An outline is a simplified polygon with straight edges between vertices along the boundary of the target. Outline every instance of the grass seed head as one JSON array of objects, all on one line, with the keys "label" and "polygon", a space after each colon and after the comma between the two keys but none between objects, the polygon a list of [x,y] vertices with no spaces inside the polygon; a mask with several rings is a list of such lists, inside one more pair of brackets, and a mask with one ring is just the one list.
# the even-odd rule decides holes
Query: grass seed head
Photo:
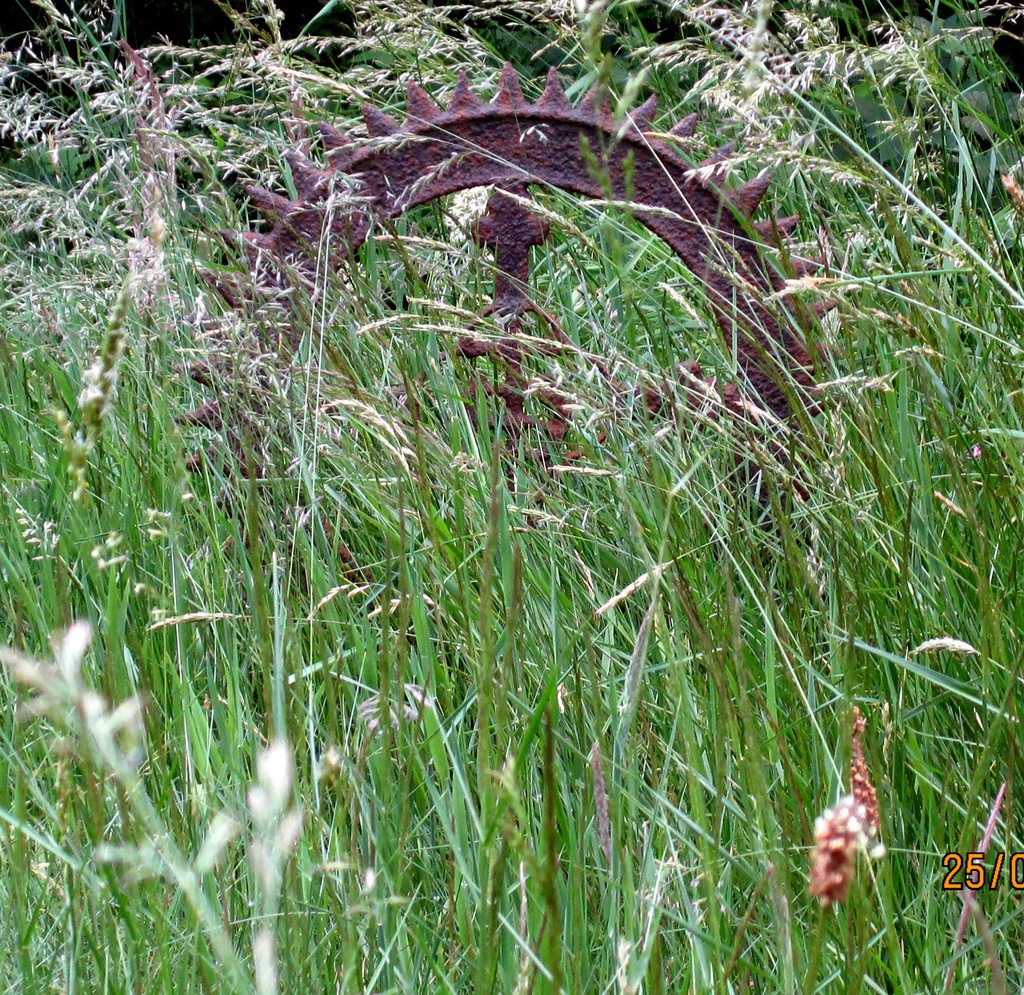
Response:
[{"label": "grass seed head", "polygon": [[1016,210],[1021,216],[1024,216],[1024,190],[1010,174],[1003,174],[1002,179],[1003,185],[1009,195]]}]

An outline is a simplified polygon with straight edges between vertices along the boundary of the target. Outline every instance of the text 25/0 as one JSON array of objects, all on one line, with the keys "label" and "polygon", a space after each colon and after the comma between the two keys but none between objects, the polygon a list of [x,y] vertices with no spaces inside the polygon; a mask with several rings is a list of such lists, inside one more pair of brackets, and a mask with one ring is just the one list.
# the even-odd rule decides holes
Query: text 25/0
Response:
[{"label": "text 25/0", "polygon": [[1016,890],[1024,890],[1024,852],[1008,854],[1001,851],[992,855],[993,864],[989,872],[985,865],[985,854],[978,852],[963,854],[953,852],[945,854],[942,859],[942,864],[947,870],[942,882],[942,890],[959,890],[965,886],[973,891],[984,888],[997,889],[1004,871],[1010,887]]}]

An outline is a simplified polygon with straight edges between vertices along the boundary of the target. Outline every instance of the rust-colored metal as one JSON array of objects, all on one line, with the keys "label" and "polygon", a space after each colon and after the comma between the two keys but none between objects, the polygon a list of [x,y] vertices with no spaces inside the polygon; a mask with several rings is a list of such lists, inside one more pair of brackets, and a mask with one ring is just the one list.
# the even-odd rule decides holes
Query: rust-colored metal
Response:
[{"label": "rust-colored metal", "polygon": [[[723,189],[731,145],[693,165],[680,152],[694,132],[695,116],[688,117],[663,134],[651,130],[657,102],[653,96],[621,122],[615,120],[599,87],[573,107],[552,70],[537,102],[527,102],[514,69],[505,65],[493,100],[484,104],[471,89],[465,72],[442,110],[415,81],[408,84],[407,119],[402,125],[368,104],[362,111],[370,142],[354,140],[328,124],[320,125],[327,165],[319,166],[297,150],[286,154],[298,196],[293,200],[256,186],[248,189],[253,202],[270,222],[269,231],[240,236],[258,279],[276,292],[285,284],[279,272],[284,263],[311,274],[319,257],[337,267],[364,243],[377,218],[392,219],[415,206],[470,187],[494,187],[487,209],[473,229],[478,243],[494,250],[496,266],[495,297],[483,314],[493,314],[507,333],[497,347],[467,336],[458,347],[465,357],[496,351],[513,365],[507,385],[491,391],[505,398],[510,420],[522,428],[537,426],[522,410],[522,382],[519,374],[521,317],[529,311],[538,316],[561,345],[568,343],[557,319],[532,302],[529,285],[529,251],[547,238],[549,224],[528,208],[530,186],[547,186],[626,206],[635,218],[666,242],[704,286],[723,335],[758,403],[782,418],[790,414],[790,387],[813,391],[808,350],[793,328],[809,320],[802,314],[780,322],[772,297],[784,287],[784,277],[763,259],[761,240],[777,241],[793,230],[798,217],[751,221],[770,183],[764,174],[731,189]],[[746,385],[722,393],[727,406],[736,407]],[[357,197],[331,197],[341,182],[350,183]],[[556,403],[553,432],[567,416]],[[662,400],[655,395],[644,399],[656,411]],[[238,292],[222,287],[230,303]]]},{"label": "rust-colored metal", "polygon": [[[529,311],[541,317],[558,337],[565,338],[556,318],[536,305],[528,296],[530,248],[543,244],[549,233],[549,223],[524,207],[520,201],[499,189],[489,197],[486,213],[474,224],[473,233],[478,244],[494,250],[496,271],[493,303],[482,311],[482,317],[493,313],[499,320],[505,319],[509,333],[519,334],[522,314]],[[526,196],[524,184],[520,189],[509,192]]]}]

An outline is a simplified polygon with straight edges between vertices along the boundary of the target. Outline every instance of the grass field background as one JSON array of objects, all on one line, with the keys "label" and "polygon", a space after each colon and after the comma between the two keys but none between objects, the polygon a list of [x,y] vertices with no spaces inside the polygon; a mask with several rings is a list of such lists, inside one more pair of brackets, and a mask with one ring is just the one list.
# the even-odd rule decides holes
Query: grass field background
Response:
[{"label": "grass field background", "polygon": [[[156,90],[135,82],[109,10],[52,15],[45,39],[6,61],[0,129],[15,145],[0,169],[0,643],[10,645],[0,683],[0,982],[3,992],[941,992],[1020,992],[1024,983],[1024,903],[1010,880],[1010,855],[1021,852],[1019,727],[1024,461],[1022,224],[1021,128],[1022,97],[976,14],[871,24],[836,4],[758,5],[716,16],[706,4],[658,7],[681,25],[679,41],[659,41],[635,4],[501,4],[501,22],[420,4],[356,4],[349,38],[283,40],[271,6],[239,14],[233,45],[143,50]],[[409,77],[443,103],[461,66],[486,98],[509,57],[533,99],[553,63],[575,101],[603,73],[623,110],[657,92],[659,129],[699,111],[695,160],[734,140],[733,183],[769,167],[775,181],[759,216],[801,214],[792,249],[825,258],[817,278],[790,289],[808,303],[836,302],[819,328],[821,408],[780,426],[668,412],[652,419],[625,410],[581,353],[604,355],[628,385],[656,385],[687,357],[725,384],[736,375],[700,287],[666,248],[616,209],[537,189],[553,235],[533,256],[534,292],[582,352],[530,361],[579,401],[567,443],[583,457],[554,472],[513,452],[465,407],[472,371],[451,357],[458,334],[487,302],[494,262],[468,238],[461,199],[411,211],[339,274],[323,278],[294,354],[282,359],[283,315],[236,316],[200,277],[245,269],[216,233],[256,227],[242,183],[289,189],[284,155],[308,118],[358,131],[362,101],[402,117]],[[852,705],[867,717],[866,753],[881,805],[884,859],[861,857],[848,901],[823,910],[806,890],[815,818],[847,791]],[[1006,853],[1001,879],[980,891],[961,946],[953,941],[965,902],[942,888],[944,854],[974,851],[1005,783],[984,868]],[[181,421],[183,413],[217,395],[228,426],[218,432]],[[183,368],[213,354],[232,369],[204,387]]]}]

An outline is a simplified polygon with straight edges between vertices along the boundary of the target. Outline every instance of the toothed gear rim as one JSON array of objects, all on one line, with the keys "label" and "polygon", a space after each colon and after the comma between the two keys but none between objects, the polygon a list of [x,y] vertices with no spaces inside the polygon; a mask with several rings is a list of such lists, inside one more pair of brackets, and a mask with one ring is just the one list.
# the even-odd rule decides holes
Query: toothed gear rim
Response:
[{"label": "toothed gear rim", "polygon": [[[764,174],[728,191],[720,187],[732,146],[726,146],[702,162],[691,166],[668,140],[649,131],[657,106],[653,96],[618,124],[596,88],[573,108],[552,69],[542,96],[533,104],[526,102],[514,69],[504,66],[495,98],[486,105],[471,91],[464,71],[445,109],[440,108],[415,81],[408,84],[407,119],[403,126],[368,104],[362,112],[372,143],[358,143],[327,124],[320,126],[328,161],[323,169],[298,152],[287,152],[298,196],[294,201],[258,187],[248,188],[253,201],[272,225],[267,233],[246,233],[240,237],[254,268],[264,269],[268,258],[306,265],[325,244],[337,266],[366,240],[375,215],[393,218],[413,207],[466,188],[489,185],[522,193],[533,183],[590,197],[631,203],[633,216],[666,242],[705,287],[727,345],[763,404],[782,417],[790,412],[780,367],[803,389],[813,390],[808,351],[787,320],[781,324],[766,301],[785,284],[782,276],[763,260],[757,236],[774,240],[793,231],[797,216],[754,223],[750,220],[768,188],[769,178]],[[359,207],[341,212],[326,197],[339,173],[358,178]],[[668,132],[675,140],[693,135],[695,116],[689,116]],[[594,160],[599,162],[602,175],[595,175]],[[524,299],[518,309],[535,308]]]}]

